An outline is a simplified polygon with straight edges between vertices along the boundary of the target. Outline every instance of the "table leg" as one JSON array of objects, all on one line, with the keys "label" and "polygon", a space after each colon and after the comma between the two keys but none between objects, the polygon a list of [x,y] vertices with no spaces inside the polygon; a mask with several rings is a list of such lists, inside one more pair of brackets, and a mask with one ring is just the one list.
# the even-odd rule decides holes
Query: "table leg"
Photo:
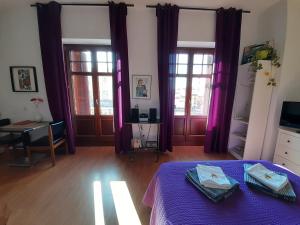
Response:
[{"label": "table leg", "polygon": [[156,158],[156,162],[159,162],[160,152],[159,142],[160,140],[160,125],[158,122],[157,127],[157,143]]}]

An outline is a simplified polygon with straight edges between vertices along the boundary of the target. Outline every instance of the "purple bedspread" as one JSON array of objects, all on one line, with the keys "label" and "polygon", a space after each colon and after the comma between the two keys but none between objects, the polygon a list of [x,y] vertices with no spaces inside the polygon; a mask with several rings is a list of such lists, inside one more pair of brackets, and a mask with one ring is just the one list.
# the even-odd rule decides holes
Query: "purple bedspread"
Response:
[{"label": "purple bedspread", "polygon": [[[149,185],[143,200],[144,204],[152,208],[150,225],[248,225],[293,225],[300,224],[300,177],[269,162],[265,161],[230,161],[209,161],[187,162],[175,162],[162,164]],[[230,198],[218,203],[214,203],[208,199],[188,182],[185,178],[185,173],[187,169],[194,167],[199,163],[209,165],[221,166],[226,174],[234,178],[240,182],[240,190],[236,191]],[[244,174],[243,163],[253,163],[260,162],[265,165],[269,169],[286,173],[294,189],[297,196],[297,201],[293,203],[274,198],[247,187],[243,180],[243,172]]]}]

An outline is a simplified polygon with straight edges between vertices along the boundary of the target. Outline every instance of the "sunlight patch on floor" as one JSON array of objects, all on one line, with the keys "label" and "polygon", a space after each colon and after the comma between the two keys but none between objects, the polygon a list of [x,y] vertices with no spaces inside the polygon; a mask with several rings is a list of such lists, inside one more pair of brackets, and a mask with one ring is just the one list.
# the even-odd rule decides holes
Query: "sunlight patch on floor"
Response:
[{"label": "sunlight patch on floor", "polygon": [[112,192],[114,202],[118,220],[119,224],[120,225],[141,225],[141,223],[134,205],[129,191],[127,185],[125,181],[111,181],[110,184]]},{"label": "sunlight patch on floor", "polygon": [[93,183],[94,201],[94,209],[95,221],[95,225],[105,225],[104,217],[103,202],[102,197],[102,193],[101,182],[99,181],[94,181]]}]

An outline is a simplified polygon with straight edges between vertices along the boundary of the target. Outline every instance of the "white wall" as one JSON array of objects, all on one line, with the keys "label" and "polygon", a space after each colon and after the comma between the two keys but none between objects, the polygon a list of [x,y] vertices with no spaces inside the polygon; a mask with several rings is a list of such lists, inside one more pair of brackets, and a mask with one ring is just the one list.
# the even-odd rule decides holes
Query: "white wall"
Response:
[{"label": "white wall", "polygon": [[283,60],[282,65],[282,74],[284,74],[281,79],[281,87],[284,94],[284,100],[296,101],[300,101],[300,92],[299,94],[300,86],[300,69],[299,65],[300,51],[300,46],[299,42],[300,38],[300,31],[299,27],[300,15],[300,1],[296,0],[288,0],[288,8],[287,27],[285,47]]},{"label": "white wall", "polygon": [[[273,41],[275,49],[276,49],[281,59],[281,64],[284,56],[284,52],[286,35],[287,13],[287,2],[284,0],[282,0],[268,9],[261,15],[260,19],[259,30],[258,35],[259,33],[258,43],[262,43],[268,40]],[[277,86],[273,88],[268,120],[262,154],[262,159],[271,160],[273,156],[276,143],[279,120],[281,108],[281,104],[284,93],[280,90],[281,88],[280,82],[281,76],[281,68],[277,69],[273,69],[273,75],[278,82]],[[285,75],[282,75],[284,80]]]},{"label": "white wall", "polygon": [[[46,99],[45,87],[44,82],[39,45],[38,30],[35,8],[30,8],[28,2],[14,0],[14,4],[10,5],[7,3],[6,8],[0,15],[0,85],[0,112],[3,117],[9,117],[13,120],[33,119],[33,109],[28,100],[34,96],[38,96]],[[145,1],[131,0],[135,4],[135,8],[129,8],[127,20],[128,32],[129,60],[130,74],[141,74],[152,75],[152,79],[151,100],[140,100],[132,99],[131,105],[139,104],[140,108],[148,110],[151,107],[159,107],[159,103],[157,69],[157,60],[156,19],[155,10],[145,8],[146,3],[155,4],[153,1]],[[62,16],[62,22],[63,38],[110,39],[108,7],[63,7]],[[179,41],[208,42],[214,42],[215,24],[215,15],[213,12],[180,10],[179,19]],[[197,1],[190,1],[189,5],[213,7],[241,7],[245,9],[250,9],[252,13],[243,15],[241,46],[241,53],[244,46],[256,43],[257,35],[258,18],[266,6],[278,0],[258,1],[260,0],[251,1],[223,0],[221,1],[204,1],[200,3]],[[12,92],[9,74],[9,65],[29,65],[36,66],[38,79],[39,92],[35,94],[25,94]],[[41,109],[45,119],[51,119],[48,107],[46,102]],[[174,1],[168,2],[174,2],[180,5],[184,5],[183,1]]]},{"label": "white wall", "polygon": [[[30,102],[31,97],[41,97],[47,101],[40,107],[45,119],[50,119],[50,114],[48,106],[44,82],[41,58],[39,44],[37,25],[36,14],[34,9],[29,7],[23,8],[19,8],[3,11],[0,16],[0,94],[0,113],[2,114],[2,118],[7,117],[13,120],[33,119],[34,115],[34,107]],[[12,92],[9,69],[9,66],[17,66],[21,65],[36,66],[39,91],[38,93],[28,93],[28,94]]]},{"label": "white wall", "polygon": [[261,159],[272,160],[274,153],[277,137],[282,103],[284,100],[291,101],[300,101],[300,95],[299,91],[300,85],[300,75],[299,62],[300,52],[299,54],[300,47],[299,43],[300,31],[298,28],[300,17],[299,11],[300,9],[300,1],[294,0],[282,0],[270,8],[262,15],[260,19],[262,22],[260,25],[260,41],[270,40],[274,40],[276,48],[281,58],[281,69],[277,70],[275,76],[278,83],[277,87],[274,88],[270,110],[262,157]]}]

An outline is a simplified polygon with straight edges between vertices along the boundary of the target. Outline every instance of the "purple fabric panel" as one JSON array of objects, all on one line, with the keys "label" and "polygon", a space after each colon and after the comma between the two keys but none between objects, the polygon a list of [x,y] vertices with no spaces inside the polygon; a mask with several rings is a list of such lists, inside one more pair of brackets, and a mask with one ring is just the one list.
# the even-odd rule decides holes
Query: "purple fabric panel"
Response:
[{"label": "purple fabric panel", "polygon": [[222,8],[217,11],[216,30],[215,67],[215,71],[213,79],[212,93],[207,128],[204,149],[205,152],[227,152],[227,147],[230,128],[232,110],[234,98],[237,75],[241,31],[242,11],[231,8],[226,10]]},{"label": "purple fabric panel", "polygon": [[127,12],[127,8],[126,4],[122,3],[116,4],[113,2],[109,2],[109,14],[110,22],[111,42],[113,57],[113,79],[114,111],[115,142],[115,149],[116,153],[126,152],[130,149],[132,134],[132,129],[130,125],[125,125],[125,121],[129,121],[130,111],[130,92],[129,75],[128,54],[127,31],[126,20]]},{"label": "purple fabric panel", "polygon": [[[234,225],[251,225],[255,224],[274,225],[300,225],[300,177],[284,169],[266,161],[228,161],[212,161],[184,162],[166,163],[162,165],[153,178],[144,196],[143,201],[145,205],[152,207],[150,225]],[[198,163],[209,165],[221,166],[226,174],[227,174],[240,182],[240,189],[227,199],[219,203],[215,203],[208,199],[185,179],[185,173],[187,169],[195,167]],[[296,203],[287,202],[264,194],[260,192],[247,187],[243,180],[243,163],[255,163],[260,162],[270,169],[288,174],[288,177],[298,197]]]},{"label": "purple fabric panel", "polygon": [[61,5],[56,2],[51,2],[47,4],[37,4],[37,11],[39,31],[40,43],[42,59],[46,89],[49,106],[52,116],[54,121],[60,120],[64,120],[66,124],[68,144],[69,149],[67,150],[71,153],[75,153],[75,143],[71,112],[69,90],[69,82],[65,71],[63,54],[63,50],[61,28]]},{"label": "purple fabric panel", "polygon": [[162,122],[160,132],[160,151],[172,151],[172,138],[173,130],[174,108],[175,84],[176,53],[178,30],[178,19],[179,9],[176,5],[172,6],[169,4],[165,4],[164,6],[158,5],[156,9],[157,23],[158,56],[158,74],[159,84],[160,106],[160,119]]}]

